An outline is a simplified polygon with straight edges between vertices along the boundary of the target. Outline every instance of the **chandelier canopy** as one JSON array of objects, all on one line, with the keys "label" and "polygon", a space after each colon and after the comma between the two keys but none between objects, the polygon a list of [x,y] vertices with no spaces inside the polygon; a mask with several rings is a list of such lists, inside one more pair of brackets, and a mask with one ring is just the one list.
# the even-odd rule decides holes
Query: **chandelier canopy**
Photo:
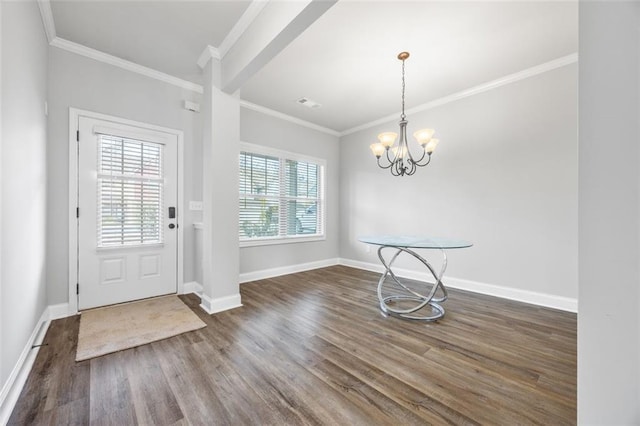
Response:
[{"label": "chandelier canopy", "polygon": [[[422,129],[412,133],[421,147],[422,152],[419,159],[415,160],[408,146],[406,134],[406,128],[408,123],[405,113],[405,61],[410,56],[409,52],[402,52],[398,54],[397,58],[402,61],[402,111],[399,124],[400,128],[400,137],[397,145],[394,145],[398,134],[394,132],[385,132],[378,135],[379,142],[372,144],[370,147],[377,160],[378,166],[384,169],[390,169],[392,175],[396,176],[413,175],[418,167],[423,167],[430,163],[432,154],[440,140],[432,138],[435,132],[433,129]],[[384,154],[386,161],[381,162],[381,158]]]}]

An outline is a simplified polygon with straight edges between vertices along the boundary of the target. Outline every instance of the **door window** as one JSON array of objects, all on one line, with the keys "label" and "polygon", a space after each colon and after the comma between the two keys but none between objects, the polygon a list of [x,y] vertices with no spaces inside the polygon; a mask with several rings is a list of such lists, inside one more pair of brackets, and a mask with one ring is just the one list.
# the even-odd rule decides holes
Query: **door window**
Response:
[{"label": "door window", "polygon": [[98,237],[97,241],[98,247],[113,247],[139,245],[159,244],[163,243],[163,145],[155,143],[107,135],[99,135],[97,188],[98,194]]}]

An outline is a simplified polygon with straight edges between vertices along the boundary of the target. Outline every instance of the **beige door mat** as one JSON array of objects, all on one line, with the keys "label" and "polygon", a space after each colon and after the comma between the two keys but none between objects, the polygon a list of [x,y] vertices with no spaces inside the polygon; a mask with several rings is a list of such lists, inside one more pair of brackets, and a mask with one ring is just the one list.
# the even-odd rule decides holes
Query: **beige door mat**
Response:
[{"label": "beige door mat", "polygon": [[146,344],[205,327],[205,323],[201,320],[175,295],[169,295],[155,298],[83,311],[81,315],[76,357],[76,361],[81,361]]}]

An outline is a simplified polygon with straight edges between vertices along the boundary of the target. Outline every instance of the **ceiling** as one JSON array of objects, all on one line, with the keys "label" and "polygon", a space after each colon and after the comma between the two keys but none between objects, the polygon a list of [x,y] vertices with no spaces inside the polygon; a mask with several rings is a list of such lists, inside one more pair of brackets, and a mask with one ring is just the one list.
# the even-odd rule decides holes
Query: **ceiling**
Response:
[{"label": "ceiling", "polygon": [[51,7],[57,35],[62,38],[174,76],[199,83],[201,71],[196,62],[206,45],[219,46],[250,4],[252,0],[214,1],[79,1],[51,0]]},{"label": "ceiling", "polygon": [[[400,51],[406,50],[412,53],[406,64],[407,95],[406,104],[410,108],[576,52],[578,47],[578,2],[547,2],[371,1],[340,0],[247,81],[240,91],[243,100],[337,131],[343,131],[400,111],[401,63],[395,58]],[[250,5],[251,1],[51,1],[57,36],[189,81],[201,83],[201,72],[196,63],[206,45],[218,47]],[[322,104],[320,108],[310,109],[294,102],[303,96]]]}]

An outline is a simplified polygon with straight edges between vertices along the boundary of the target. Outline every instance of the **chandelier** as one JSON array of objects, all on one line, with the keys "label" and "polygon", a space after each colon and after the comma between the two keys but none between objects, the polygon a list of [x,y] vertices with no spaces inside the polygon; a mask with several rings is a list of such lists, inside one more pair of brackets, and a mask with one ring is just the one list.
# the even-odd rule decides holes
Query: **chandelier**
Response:
[{"label": "chandelier", "polygon": [[[428,165],[431,160],[431,156],[437,145],[440,140],[431,138],[435,132],[433,129],[423,129],[417,131],[413,134],[421,148],[422,153],[419,159],[415,160],[408,146],[406,134],[406,127],[408,123],[405,113],[405,60],[410,56],[409,52],[402,52],[396,57],[402,61],[402,111],[399,124],[400,128],[400,138],[396,147],[394,144],[398,134],[394,132],[385,132],[378,135],[379,142],[369,146],[376,157],[378,166],[384,169],[390,169],[392,175],[396,176],[413,175],[418,167],[422,167]],[[381,162],[381,158],[384,154],[386,161]]]}]

